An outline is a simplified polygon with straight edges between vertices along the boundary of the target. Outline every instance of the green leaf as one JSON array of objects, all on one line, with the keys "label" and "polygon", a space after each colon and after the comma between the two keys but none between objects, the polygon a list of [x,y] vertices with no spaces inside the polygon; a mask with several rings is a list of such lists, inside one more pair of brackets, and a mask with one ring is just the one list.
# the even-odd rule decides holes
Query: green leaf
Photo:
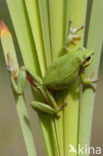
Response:
[{"label": "green leaf", "polygon": [[[64,40],[65,36],[65,19],[66,11],[65,13],[66,8],[65,1],[63,0],[49,0],[49,8],[50,24],[51,40],[52,48],[52,52],[53,60],[54,60],[58,57],[60,52],[63,47]],[[60,156],[64,155],[64,130],[63,125],[64,127],[63,120],[63,111],[59,112],[60,117],[61,115],[60,119],[54,121],[55,125],[55,130],[57,138],[58,144],[58,152]],[[64,99],[64,95],[62,92],[56,95],[56,97],[58,106],[63,105]]]},{"label": "green leaf", "polygon": [[[88,49],[92,49],[95,54],[95,60],[87,69],[85,75],[86,77],[93,72],[94,72],[94,74],[93,79],[97,79],[98,75],[98,71],[100,60],[102,46],[103,40],[103,20],[100,18],[102,14],[103,10],[103,2],[102,0],[96,1],[98,0],[93,0],[92,12],[91,14],[89,30],[87,43],[87,47]],[[93,92],[93,90],[89,88],[88,88],[84,90],[83,89],[83,93],[81,101],[80,121],[79,138],[79,143],[83,148],[85,145],[90,146],[91,127],[92,126],[93,108],[94,106],[95,92]],[[85,156],[89,155],[87,154],[85,154]]]},{"label": "green leaf", "polygon": [[[80,93],[79,88],[80,84],[79,80],[76,80],[76,81],[68,90],[65,94],[65,102],[67,102],[67,107],[65,107],[64,112],[64,131],[65,149],[65,156],[68,156],[68,152],[71,156],[75,156],[78,154],[74,153],[69,153],[70,146],[69,148],[70,143],[77,151],[78,138],[79,114],[79,95]],[[68,21],[71,20],[72,20],[73,27],[77,28],[78,26],[85,25],[85,20],[87,4],[87,0],[67,0],[67,5],[66,3],[67,8],[66,23],[66,35],[68,32]],[[79,32],[78,33],[82,38],[81,40],[76,43],[81,46],[83,45],[84,35],[84,31],[82,30]]]},{"label": "green leaf", "polygon": [[12,19],[13,24],[15,29],[16,36],[20,47],[21,52],[24,62],[25,65],[34,72],[38,74],[39,76],[40,74],[40,70],[37,56],[35,46],[32,35],[31,30],[29,23],[24,2],[24,0],[20,0],[16,1],[12,0],[8,0],[6,1],[9,9],[10,15]]},{"label": "green leaf", "polygon": [[27,12],[29,19],[32,32],[34,41],[35,41],[35,44],[38,57],[41,71],[43,77],[45,75],[46,69],[46,61],[44,47],[42,32],[40,18],[39,13],[38,0],[25,0],[25,4],[27,11]]},{"label": "green leaf", "polygon": [[[17,111],[20,122],[20,123],[22,130],[24,138],[24,140],[25,142],[28,155],[29,156],[36,156],[36,154],[33,138],[31,129],[30,125],[29,118],[26,106],[25,98],[24,95],[22,95],[18,96],[15,92],[14,95],[16,106]],[[18,64],[16,56],[16,54],[13,42],[12,37],[8,29],[4,24],[2,20],[0,23],[0,36],[3,49],[6,62],[7,66],[8,65],[7,56],[8,52],[13,60],[15,69],[19,70]]]},{"label": "green leaf", "polygon": [[52,63],[52,59],[51,44],[51,40],[50,36],[51,38],[50,29],[50,24],[49,13],[48,0],[42,0],[44,1],[38,0],[39,8],[41,23],[43,36],[45,51],[47,66],[48,66]]},{"label": "green leaf", "polygon": [[[15,30],[18,42],[21,50],[21,54],[22,54],[25,66],[35,73],[36,75],[37,73],[40,77],[42,74],[42,77],[45,73],[46,67],[45,69],[46,64],[44,56],[43,45],[42,35],[41,32],[40,21],[39,17],[37,0],[35,1],[30,0],[30,1],[25,0],[20,0],[16,1],[12,0],[7,0],[7,3],[11,17]],[[47,155],[52,156],[54,155],[54,151],[55,143],[52,142],[54,138],[54,142],[55,142],[54,127],[53,122],[49,116],[47,120],[44,115],[39,115],[39,119],[43,137],[45,147]],[[39,101],[41,96],[40,95],[38,96],[34,89],[33,91],[33,94],[35,99]],[[32,20],[31,14],[35,16],[36,17]],[[38,50],[36,54],[35,46],[36,46],[36,50],[38,46]],[[34,36],[36,41],[37,40],[34,45]],[[37,30],[37,34],[35,37],[34,35]],[[28,7],[28,15],[26,9]],[[53,130],[53,134],[52,136],[52,132]],[[28,6],[24,6],[27,5],[28,3]],[[37,15],[34,15],[35,13]],[[41,69],[42,73],[40,71]],[[40,57],[39,59],[37,58]],[[41,62],[39,61],[42,60]],[[40,67],[39,65],[40,62]],[[30,8],[31,6],[31,10]],[[29,16],[29,20],[28,18]],[[30,24],[29,22],[30,20]],[[22,29],[21,27],[22,25]],[[38,12],[35,12],[36,11]],[[40,54],[37,54],[38,53]]]},{"label": "green leaf", "polygon": [[51,36],[52,52],[53,60],[57,58],[60,51],[63,45],[64,40],[65,26],[65,1],[63,0],[49,0],[49,7],[50,23],[50,28]]}]

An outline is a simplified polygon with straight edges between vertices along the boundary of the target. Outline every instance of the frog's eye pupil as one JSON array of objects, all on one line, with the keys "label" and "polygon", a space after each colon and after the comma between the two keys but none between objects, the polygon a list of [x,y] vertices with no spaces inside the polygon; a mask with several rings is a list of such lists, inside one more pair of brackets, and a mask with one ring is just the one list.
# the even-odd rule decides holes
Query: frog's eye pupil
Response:
[{"label": "frog's eye pupil", "polygon": [[87,60],[88,62],[91,58],[89,55],[87,58]]}]

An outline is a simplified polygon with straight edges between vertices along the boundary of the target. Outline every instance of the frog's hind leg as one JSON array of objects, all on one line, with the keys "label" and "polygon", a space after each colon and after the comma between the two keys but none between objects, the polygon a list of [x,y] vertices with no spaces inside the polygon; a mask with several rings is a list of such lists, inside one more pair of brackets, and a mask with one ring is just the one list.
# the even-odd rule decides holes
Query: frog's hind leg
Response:
[{"label": "frog's hind leg", "polygon": [[61,117],[60,116],[58,113],[58,110],[53,109],[53,108],[46,104],[41,102],[36,101],[32,101],[31,104],[32,108],[39,113],[47,114],[53,116],[57,118]]},{"label": "frog's hind leg", "polygon": [[[71,45],[69,44],[73,44],[76,45],[76,40],[80,40],[81,38],[81,37],[77,35],[77,32],[84,28],[84,26],[83,25],[77,28],[75,28],[72,26],[72,22],[70,19],[69,24],[69,33],[65,40],[64,44],[64,48],[67,48]],[[69,50],[70,49],[68,49],[68,50]]]}]

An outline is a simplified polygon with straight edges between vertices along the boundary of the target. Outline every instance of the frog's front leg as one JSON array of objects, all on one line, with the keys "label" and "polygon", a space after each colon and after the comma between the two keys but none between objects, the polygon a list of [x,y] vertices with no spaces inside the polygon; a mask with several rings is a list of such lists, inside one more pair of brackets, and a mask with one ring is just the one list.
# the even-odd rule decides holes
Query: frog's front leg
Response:
[{"label": "frog's front leg", "polygon": [[32,80],[33,82],[34,80],[37,84],[42,85],[43,81],[40,77],[36,75],[29,69],[24,66],[23,67],[22,65],[21,70],[26,72],[28,77],[27,77],[29,80],[29,75]]},{"label": "frog's front leg", "polygon": [[95,92],[96,90],[96,89],[92,84],[97,82],[99,80],[92,80],[92,78],[94,74],[95,73],[90,73],[92,74],[87,77],[89,78],[85,78],[84,74],[82,73],[81,72],[80,77],[81,83],[86,86],[90,86]]},{"label": "frog's front leg", "polygon": [[37,76],[28,69],[27,68],[23,66],[21,69],[25,71],[26,71],[27,75],[27,78],[33,87],[35,87],[41,94],[44,100],[47,105],[51,106],[51,108],[56,110],[57,111],[61,110],[62,107],[62,110],[65,105],[64,103],[59,109],[56,102],[53,96],[47,88],[46,89],[44,85],[43,87],[43,80],[38,76]]},{"label": "frog's front leg", "polygon": [[29,69],[24,66],[22,66],[21,69],[26,72],[28,81],[29,81],[31,85],[39,91],[43,98],[46,103],[49,104],[49,101],[45,91],[43,87],[43,81],[40,77],[36,75]]},{"label": "frog's front leg", "polygon": [[42,113],[54,116],[58,118],[61,116],[58,114],[58,110],[53,109],[53,108],[48,105],[47,104],[36,101],[32,101],[31,104],[32,108],[36,111]]}]

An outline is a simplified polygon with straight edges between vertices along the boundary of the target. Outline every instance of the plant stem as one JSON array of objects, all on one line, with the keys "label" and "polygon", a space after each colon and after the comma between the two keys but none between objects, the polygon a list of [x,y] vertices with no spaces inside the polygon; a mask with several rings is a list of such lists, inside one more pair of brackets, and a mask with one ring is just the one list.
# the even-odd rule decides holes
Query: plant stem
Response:
[{"label": "plant stem", "polygon": [[[100,60],[102,46],[103,38],[103,20],[100,19],[101,15],[102,15],[103,7],[103,2],[102,0],[96,1],[98,0],[93,0],[92,12],[91,17],[89,29],[87,44],[87,48],[90,49],[92,49],[95,54],[95,61],[90,65],[86,71],[85,76],[87,77],[90,73],[94,72],[95,73],[93,79],[96,79],[98,75],[98,71]],[[83,147],[85,147],[85,145],[90,146],[91,128],[92,124],[93,108],[94,106],[95,92],[93,92],[93,90],[89,88],[87,88],[83,90],[83,93],[81,101],[80,121],[79,138],[79,144]],[[90,154],[85,154],[83,155],[87,156]]]},{"label": "plant stem", "polygon": [[[69,87],[68,91],[65,92],[65,102],[67,102],[67,105],[64,110],[64,129],[65,147],[65,156],[69,156],[68,155],[72,156],[76,156],[78,154],[71,152],[73,153],[69,153],[69,149],[70,149],[69,145],[71,144],[75,149],[76,151],[77,149],[78,133],[78,129],[79,111],[79,84],[80,86],[79,80],[75,80],[77,81],[70,87]],[[66,24],[66,35],[68,31],[68,24],[69,20],[72,20],[73,26],[75,28],[81,25],[85,25],[85,18],[86,14],[87,2],[86,0],[67,0],[67,7]],[[83,46],[84,32],[82,29],[79,33],[80,37],[81,35],[82,40],[77,43],[78,45]]]},{"label": "plant stem", "polygon": [[52,52],[53,60],[57,58],[60,51],[63,45],[64,40],[65,22],[65,1],[63,0],[49,0],[49,7],[50,23],[50,28],[51,36]]},{"label": "plant stem", "polygon": [[46,70],[46,61],[44,48],[43,37],[42,33],[41,24],[39,13],[39,11],[38,0],[25,0],[25,4],[28,16],[30,22],[30,26],[32,31],[33,38],[35,43],[36,50],[39,62],[42,75],[42,78],[45,74]]},{"label": "plant stem", "polygon": [[37,55],[35,51],[36,51],[34,41],[33,43],[33,39],[30,26],[25,7],[24,2],[23,0],[13,1],[15,0],[6,0],[7,4],[10,14],[13,24],[13,25],[15,29],[16,36],[20,47],[21,52],[24,62],[25,65],[34,72],[38,74],[39,76],[40,74],[40,70]]},{"label": "plant stem", "polygon": [[[65,34],[65,9],[66,11],[65,6],[65,1],[63,0],[49,0],[49,8],[50,24],[51,40],[52,50],[53,62],[59,55],[59,53],[63,46]],[[64,134],[63,125],[63,111],[61,111],[60,113],[59,111],[60,119],[57,120],[57,119],[54,120],[55,130],[55,131],[57,138],[58,148],[59,156],[63,156],[64,154],[64,141],[63,132]],[[64,100],[64,96],[63,92],[59,92],[61,93],[54,95],[56,96],[56,100],[58,107],[61,105],[63,105]]]},{"label": "plant stem", "polygon": [[[36,156],[36,154],[33,138],[31,129],[30,125],[29,118],[26,106],[25,98],[24,95],[22,95],[18,96],[17,94],[13,92],[14,94],[14,95],[16,106],[17,111],[20,122],[20,123],[22,130],[23,134],[26,147],[28,155],[29,156]],[[10,55],[13,60],[15,69],[19,70],[18,64],[16,56],[15,48],[14,47],[12,38],[10,33],[8,29],[1,20],[0,25],[0,36],[2,45],[4,52],[5,60],[7,65],[8,65],[7,58],[7,53],[9,52]]]},{"label": "plant stem", "polygon": [[[41,70],[42,73],[43,69],[42,69],[45,64],[45,61],[47,64],[48,67],[51,63],[52,59],[50,41],[50,33],[48,19],[48,5],[46,0],[42,2],[35,0],[37,1],[29,0],[31,1],[25,0],[27,10],[29,18],[31,25],[33,35],[35,43],[35,44],[37,47],[37,52],[40,66]],[[43,115],[40,115],[40,123],[42,130],[43,137],[44,139],[45,147],[47,155],[54,155],[58,156],[58,150],[56,137],[55,130],[53,122],[50,117],[48,117],[48,121]],[[43,54],[45,54],[46,58],[46,61],[45,59],[43,56]],[[42,74],[43,77],[45,74],[45,70]],[[39,41],[38,42],[38,37],[41,40]],[[51,136],[53,137],[50,137],[50,130],[51,132]],[[41,25],[42,26],[42,33],[41,31]],[[43,32],[43,40],[42,38],[42,34]],[[41,50],[40,54],[39,55],[40,48]],[[39,10],[40,12],[40,18],[39,15]],[[39,33],[37,37],[37,32]],[[44,48],[45,48],[45,52],[44,53]],[[41,63],[41,59],[43,60]],[[39,31],[38,29],[39,26]],[[41,48],[42,45],[42,50]],[[45,131],[48,130],[47,132]],[[35,14],[35,18],[34,16]],[[41,18],[41,22],[40,20]],[[44,60],[44,64],[43,62]],[[48,147],[49,145],[49,149]],[[35,99],[35,96],[34,97]]]},{"label": "plant stem", "polygon": [[[35,1],[29,0],[31,1],[25,0],[25,4],[23,0],[13,1],[15,0],[7,0],[7,3],[11,17],[12,19],[16,34],[19,44],[21,51],[22,57],[23,55],[24,64],[31,70],[36,74],[44,76],[46,68],[45,66],[46,64],[44,57],[45,56],[44,52],[42,36],[41,32],[40,19],[38,11],[38,5],[37,0]],[[48,156],[54,156],[55,151],[54,147],[56,143],[54,142],[55,140],[55,136],[53,135],[54,138],[50,137],[52,136],[52,130],[54,130],[54,127],[52,123],[53,121],[49,118],[47,116],[45,117],[44,115],[40,115],[40,124],[44,140],[46,152]],[[40,95],[38,96],[35,91],[36,90],[33,90],[33,94],[35,99],[39,101],[40,99],[41,101]],[[36,17],[32,20],[32,19],[32,15],[33,15]],[[36,54],[36,50],[38,47],[39,52],[38,50]],[[36,34],[35,35],[36,29],[38,33]],[[26,3],[27,10],[26,10],[25,5]],[[28,15],[27,17],[27,13],[26,11],[28,11]],[[42,62],[38,62],[42,59],[44,60],[40,61]],[[36,18],[37,21],[34,21],[35,19]],[[22,30],[21,27],[21,26],[23,26]],[[29,16],[29,21],[28,19]],[[39,37],[39,42],[38,40]],[[35,40],[35,45],[34,43]],[[40,63],[40,67],[39,64],[39,63]],[[47,117],[48,119],[45,118]],[[31,7],[31,11],[30,9]],[[30,24],[29,22],[30,20]],[[36,49],[35,48],[36,45]],[[36,11],[38,12],[35,12]],[[34,15],[35,14],[37,15]],[[38,58],[39,57],[41,58]],[[53,133],[54,135],[54,132]]]},{"label": "plant stem", "polygon": [[39,8],[41,23],[43,36],[44,44],[46,58],[47,66],[48,68],[49,66],[52,62],[52,58],[51,45],[51,39],[50,35],[51,37],[50,30],[50,26],[49,11],[48,0],[43,0],[45,1],[38,0]]}]

